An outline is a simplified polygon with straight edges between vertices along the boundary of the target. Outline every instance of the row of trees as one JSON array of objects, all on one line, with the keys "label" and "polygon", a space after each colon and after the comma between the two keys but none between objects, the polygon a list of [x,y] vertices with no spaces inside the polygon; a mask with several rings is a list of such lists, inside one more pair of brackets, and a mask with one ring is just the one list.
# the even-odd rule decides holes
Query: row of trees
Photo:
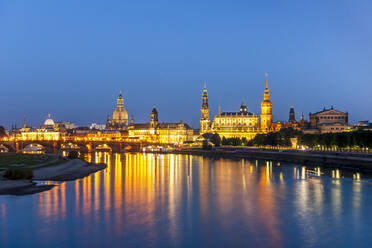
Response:
[{"label": "row of trees", "polygon": [[336,133],[318,134],[305,134],[300,136],[298,140],[299,144],[312,148],[320,146],[330,148],[352,148],[356,147],[363,148],[372,148],[372,131],[368,131],[358,130],[359,131],[347,132]]},{"label": "row of trees", "polygon": [[302,132],[294,130],[293,128],[284,128],[277,132],[271,132],[267,134],[260,134],[256,135],[253,139],[248,142],[248,146],[281,146],[288,147],[292,145],[291,140],[291,138],[296,138],[302,135]]},{"label": "row of trees", "polygon": [[297,131],[292,128],[285,128],[277,132],[273,132],[266,134],[257,134],[254,139],[247,141],[247,138],[229,138],[221,137],[216,133],[211,136],[210,141],[217,147],[221,145],[230,146],[254,146],[258,147],[263,146],[279,146],[288,147],[292,146],[291,138],[297,138],[298,142],[298,145],[302,145],[311,148],[321,147],[332,148],[372,148],[372,131],[365,130],[361,130],[349,132],[318,134],[304,134],[300,131]]},{"label": "row of trees", "polygon": [[255,138],[249,141],[245,137],[241,138],[237,137],[229,138],[222,137],[222,140],[217,133],[211,134],[210,135],[209,141],[217,147],[222,145],[227,146],[291,146],[290,138],[292,138],[301,133],[290,128],[286,128],[288,129],[283,129],[278,132],[266,134],[260,134],[255,136]]}]

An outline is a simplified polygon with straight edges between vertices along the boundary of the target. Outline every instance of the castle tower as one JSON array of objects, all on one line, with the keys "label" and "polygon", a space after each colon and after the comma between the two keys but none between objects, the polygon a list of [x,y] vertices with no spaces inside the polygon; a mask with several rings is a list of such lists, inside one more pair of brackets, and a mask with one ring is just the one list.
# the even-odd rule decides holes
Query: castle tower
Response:
[{"label": "castle tower", "polygon": [[294,107],[292,106],[291,106],[289,114],[289,122],[291,123],[296,122],[295,115]]},{"label": "castle tower", "polygon": [[200,129],[200,135],[209,131],[210,120],[209,119],[209,112],[208,97],[208,93],[206,87],[206,83],[205,81],[204,88],[202,94],[202,105],[201,110]]},{"label": "castle tower", "polygon": [[266,72],[266,86],[264,95],[264,99],[261,104],[261,128],[264,129],[270,129],[272,122],[273,117],[272,114],[272,104],[270,100],[270,95],[268,85],[268,75]]},{"label": "castle tower", "polygon": [[154,106],[151,113],[150,126],[152,128],[156,128],[158,125],[158,113],[155,107],[156,106]]}]

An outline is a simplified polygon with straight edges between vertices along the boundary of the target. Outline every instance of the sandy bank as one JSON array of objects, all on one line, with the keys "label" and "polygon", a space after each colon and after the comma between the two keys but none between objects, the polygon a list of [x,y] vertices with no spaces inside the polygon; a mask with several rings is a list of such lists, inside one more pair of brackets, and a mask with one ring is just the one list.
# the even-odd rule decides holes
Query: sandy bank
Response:
[{"label": "sandy bank", "polygon": [[31,180],[9,180],[2,178],[0,180],[0,195],[22,195],[38,193],[52,188],[56,185],[37,185]]},{"label": "sandy bank", "polygon": [[[100,170],[105,169],[107,166],[104,164],[96,164],[88,163],[81,159],[74,159],[61,164],[37,169],[34,170],[34,176],[33,180],[44,181],[66,181],[73,180],[85,177]],[[10,180],[0,177],[0,194],[16,195],[20,195],[31,194],[40,192],[51,189],[55,185],[36,185],[36,183],[31,180]]]},{"label": "sandy bank", "polygon": [[85,177],[93,173],[106,168],[106,164],[96,164],[88,163],[81,159],[73,159],[75,160],[70,160],[65,163],[59,165],[48,167],[38,169],[34,170],[34,180],[38,180],[65,181],[73,180]]}]

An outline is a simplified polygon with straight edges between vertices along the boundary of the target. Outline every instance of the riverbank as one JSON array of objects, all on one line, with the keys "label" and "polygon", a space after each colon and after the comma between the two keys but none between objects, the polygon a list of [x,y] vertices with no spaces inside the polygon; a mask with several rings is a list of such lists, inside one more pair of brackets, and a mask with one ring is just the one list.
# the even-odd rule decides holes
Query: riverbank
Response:
[{"label": "riverbank", "polygon": [[106,168],[108,166],[105,164],[96,164],[88,163],[82,159],[74,159],[72,160],[65,160],[64,162],[52,164],[48,164],[48,166],[36,167],[39,165],[33,165],[33,175],[34,175],[32,180],[10,180],[3,177],[4,171],[0,175],[0,195],[21,195],[37,193],[53,188],[56,185],[37,185],[36,181],[68,181],[83,178],[89,175],[98,171]]},{"label": "riverbank", "polygon": [[281,162],[286,162],[329,167],[340,168],[353,171],[360,171],[366,173],[372,174],[372,154],[366,154],[335,152],[319,152],[311,151],[289,150],[272,150],[256,149],[244,148],[224,147],[220,147],[212,150],[204,150],[199,148],[187,149],[179,149],[171,151],[172,153],[179,154],[198,155],[215,158],[233,158],[240,159],[244,158],[248,159],[265,160],[269,160]]}]

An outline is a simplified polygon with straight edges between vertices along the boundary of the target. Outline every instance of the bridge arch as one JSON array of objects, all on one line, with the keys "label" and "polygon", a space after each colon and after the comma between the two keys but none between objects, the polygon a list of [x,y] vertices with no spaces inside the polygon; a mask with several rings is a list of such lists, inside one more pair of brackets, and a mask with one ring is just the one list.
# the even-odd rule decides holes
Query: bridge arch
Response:
[{"label": "bridge arch", "polygon": [[6,146],[2,144],[0,144],[0,153],[5,153],[9,152],[9,148]]},{"label": "bridge arch", "polygon": [[112,152],[112,148],[106,144],[100,144],[96,146],[94,150],[97,151],[107,151]]},{"label": "bridge arch", "polygon": [[27,145],[23,148],[22,152],[24,153],[35,154],[40,154],[45,153],[45,149],[46,150],[44,146],[40,144],[36,143],[31,143]]},{"label": "bridge arch", "polygon": [[64,150],[79,150],[81,149],[80,146],[74,143],[68,142],[70,143],[63,144],[61,145],[61,149]]}]

